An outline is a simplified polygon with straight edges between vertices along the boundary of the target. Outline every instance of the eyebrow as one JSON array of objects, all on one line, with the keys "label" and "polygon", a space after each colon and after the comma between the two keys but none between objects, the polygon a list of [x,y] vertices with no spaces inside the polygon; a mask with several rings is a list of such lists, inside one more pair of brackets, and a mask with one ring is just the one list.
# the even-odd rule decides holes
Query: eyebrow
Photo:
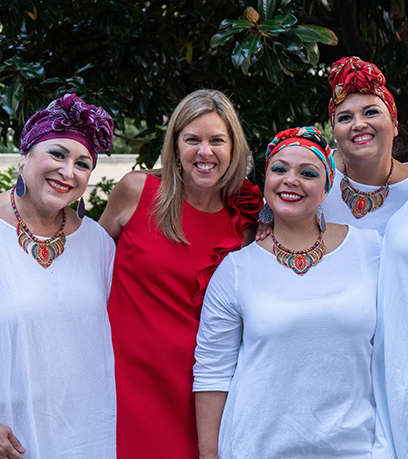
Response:
[{"label": "eyebrow", "polygon": [[[187,132],[183,134],[183,137],[188,136],[193,136],[200,137],[200,135],[192,132]],[[219,133],[215,133],[217,134],[213,134],[209,137],[228,137],[228,135],[227,134]]]},{"label": "eyebrow", "polygon": [[[68,148],[60,144],[53,144],[49,146],[49,148],[56,147],[60,148],[62,150],[67,154],[70,154],[71,152]],[[91,155],[89,156],[85,155],[81,155],[78,159],[83,160],[87,160],[91,161],[92,159]]]},{"label": "eyebrow", "polygon": [[57,147],[64,151],[65,153],[69,154],[70,152],[70,150],[64,146],[60,144],[51,144],[53,145],[49,145],[49,148],[53,147]]},{"label": "eyebrow", "polygon": [[[372,103],[374,104],[369,104],[362,107],[362,110],[365,110],[372,107],[380,108],[382,107],[378,104]],[[337,113],[337,116],[343,113],[348,113],[352,110],[348,109],[345,109]]]},{"label": "eyebrow", "polygon": [[[302,167],[309,167],[311,166],[319,169],[320,164],[318,165],[316,165],[312,163],[302,163],[297,166]],[[289,165],[289,162],[288,162],[284,160],[277,159],[277,160],[271,162],[271,164],[276,162],[281,163],[285,165]],[[324,168],[323,162],[322,165]]]}]

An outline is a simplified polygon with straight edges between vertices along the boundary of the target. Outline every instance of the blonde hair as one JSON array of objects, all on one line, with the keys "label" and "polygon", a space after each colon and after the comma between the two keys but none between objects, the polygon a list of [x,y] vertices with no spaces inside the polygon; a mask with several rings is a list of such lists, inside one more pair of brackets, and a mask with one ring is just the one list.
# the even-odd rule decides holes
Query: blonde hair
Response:
[{"label": "blonde hair", "polygon": [[205,114],[214,112],[218,114],[225,123],[232,141],[231,160],[229,168],[220,181],[218,186],[222,200],[226,202],[230,197],[238,193],[245,177],[250,169],[252,159],[250,150],[237,114],[229,98],[219,91],[215,90],[202,89],[194,92],[185,97],[176,108],[170,119],[165,137],[161,155],[162,168],[159,174],[154,175],[161,175],[161,182],[158,194],[154,203],[154,209],[152,214],[156,219],[158,227],[167,238],[175,242],[181,242],[188,243],[183,232],[181,224],[181,216],[184,190],[182,174],[178,171],[176,162],[177,156],[176,152],[179,135],[182,130],[196,118]]}]

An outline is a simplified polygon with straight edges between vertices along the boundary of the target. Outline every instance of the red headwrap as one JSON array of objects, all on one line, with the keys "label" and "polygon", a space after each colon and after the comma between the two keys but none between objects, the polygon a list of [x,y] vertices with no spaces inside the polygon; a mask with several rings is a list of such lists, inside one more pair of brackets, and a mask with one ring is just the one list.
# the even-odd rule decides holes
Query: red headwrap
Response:
[{"label": "red headwrap", "polygon": [[334,125],[334,113],[336,106],[340,104],[346,97],[349,93],[359,92],[363,94],[372,94],[380,97],[387,107],[394,120],[396,126],[398,126],[397,111],[393,96],[385,86],[386,80],[383,74],[376,65],[363,61],[357,57],[345,57],[332,64],[328,79],[333,91],[332,97],[329,103],[329,114],[332,125]]}]

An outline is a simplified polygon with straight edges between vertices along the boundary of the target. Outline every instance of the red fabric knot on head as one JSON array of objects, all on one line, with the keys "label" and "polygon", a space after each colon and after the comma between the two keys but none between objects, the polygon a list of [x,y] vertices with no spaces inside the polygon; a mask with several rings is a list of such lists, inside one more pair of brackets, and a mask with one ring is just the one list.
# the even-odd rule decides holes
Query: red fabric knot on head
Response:
[{"label": "red fabric knot on head", "polygon": [[397,110],[393,96],[385,86],[386,78],[375,64],[363,61],[357,57],[345,57],[333,63],[329,73],[328,81],[332,87],[332,97],[329,102],[329,114],[332,125],[334,125],[334,114],[336,106],[340,104],[345,99],[347,95],[356,92],[364,94],[372,94],[380,97],[387,107],[394,121],[396,126],[398,126]]}]

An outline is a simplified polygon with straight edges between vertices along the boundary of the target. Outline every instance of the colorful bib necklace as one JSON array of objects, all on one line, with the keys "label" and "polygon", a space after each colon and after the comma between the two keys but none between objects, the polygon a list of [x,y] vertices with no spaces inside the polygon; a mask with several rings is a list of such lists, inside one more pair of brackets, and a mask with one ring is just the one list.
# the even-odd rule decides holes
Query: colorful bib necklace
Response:
[{"label": "colorful bib necklace", "polygon": [[43,240],[39,239],[32,234],[21,218],[17,210],[14,198],[15,187],[13,187],[10,194],[11,203],[13,210],[18,222],[16,230],[17,232],[19,244],[27,254],[30,243],[33,244],[31,248],[31,253],[35,260],[44,268],[48,268],[54,260],[64,252],[64,247],[66,240],[63,230],[66,222],[66,214],[64,209],[62,209],[63,217],[62,223],[57,233],[51,238]]},{"label": "colorful bib necklace", "polygon": [[357,189],[351,184],[346,174],[346,168],[343,162],[343,178],[341,182],[341,192],[343,201],[347,204],[356,219],[364,217],[367,213],[375,210],[382,206],[389,193],[389,185],[394,169],[394,162],[391,157],[391,169],[386,181],[380,188],[370,192],[364,192]]},{"label": "colorful bib necklace", "polygon": [[318,239],[314,245],[308,249],[302,251],[298,251],[287,249],[277,241],[273,234],[273,230],[271,228],[271,237],[274,243],[273,252],[278,262],[294,271],[297,275],[304,275],[310,268],[318,263],[323,257],[325,250],[325,243],[323,239],[323,231],[321,231]]}]

